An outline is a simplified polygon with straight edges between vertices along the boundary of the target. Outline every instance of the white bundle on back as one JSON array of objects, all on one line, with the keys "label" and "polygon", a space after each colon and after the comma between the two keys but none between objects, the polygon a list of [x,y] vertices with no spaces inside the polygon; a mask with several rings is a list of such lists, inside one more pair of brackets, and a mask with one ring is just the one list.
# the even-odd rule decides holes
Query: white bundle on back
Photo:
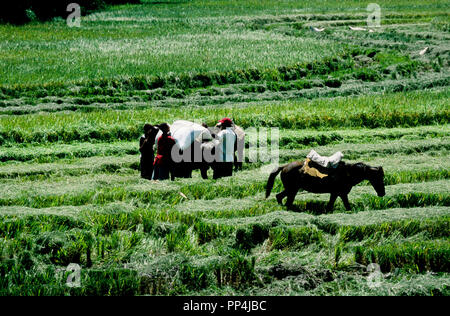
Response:
[{"label": "white bundle on back", "polygon": [[[184,120],[177,120],[170,125],[170,129],[171,135],[176,141],[180,149],[184,150],[190,146],[196,139],[200,141],[205,140],[211,140],[212,138],[211,134],[206,128],[199,124],[192,122]],[[156,136],[156,140],[163,134],[160,130]]]},{"label": "white bundle on back", "polygon": [[312,161],[324,167],[334,167],[340,162],[343,157],[343,153],[339,151],[334,154],[333,155],[328,157],[322,156],[320,156],[316,151],[312,150],[311,150],[309,154],[308,153],[307,158],[311,159]]}]

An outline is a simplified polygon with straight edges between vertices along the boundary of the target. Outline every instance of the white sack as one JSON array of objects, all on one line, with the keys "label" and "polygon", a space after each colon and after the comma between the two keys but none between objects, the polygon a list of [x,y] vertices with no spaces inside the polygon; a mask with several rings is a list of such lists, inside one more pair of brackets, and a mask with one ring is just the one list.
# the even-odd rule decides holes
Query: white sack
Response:
[{"label": "white sack", "polygon": [[[205,140],[211,140],[212,137],[209,131],[201,125],[196,123],[184,120],[178,120],[173,122],[173,124],[169,125],[170,127],[171,136],[175,139],[178,145],[181,150],[185,150],[187,148],[196,140],[200,141]],[[160,130],[156,136],[156,140],[163,134]]]},{"label": "white sack", "polygon": [[320,156],[316,151],[312,150],[311,150],[309,154],[308,153],[307,158],[311,159],[312,161],[324,167],[334,167],[340,162],[343,157],[343,153],[339,151],[334,154],[333,155],[328,157],[322,156]]}]

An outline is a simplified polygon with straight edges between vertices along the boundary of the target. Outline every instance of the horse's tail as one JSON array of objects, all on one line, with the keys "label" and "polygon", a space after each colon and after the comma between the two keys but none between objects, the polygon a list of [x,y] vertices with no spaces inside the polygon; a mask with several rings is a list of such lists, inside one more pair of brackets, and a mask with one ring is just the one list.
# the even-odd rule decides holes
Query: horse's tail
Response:
[{"label": "horse's tail", "polygon": [[269,177],[266,188],[266,198],[268,198],[269,197],[273,187],[275,179],[277,176],[285,166],[280,166],[272,171]]}]

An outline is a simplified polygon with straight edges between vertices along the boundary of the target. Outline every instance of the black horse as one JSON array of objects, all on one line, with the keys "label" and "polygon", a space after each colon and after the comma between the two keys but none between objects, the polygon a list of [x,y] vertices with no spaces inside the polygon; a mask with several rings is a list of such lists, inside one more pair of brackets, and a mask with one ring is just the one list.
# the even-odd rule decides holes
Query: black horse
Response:
[{"label": "black horse", "polygon": [[269,177],[266,189],[266,198],[268,198],[272,190],[276,176],[281,172],[281,177],[284,187],[284,191],[276,195],[278,203],[282,205],[282,200],[287,197],[286,207],[291,208],[297,192],[301,189],[315,193],[331,193],[329,202],[327,206],[327,211],[332,211],[337,196],[341,198],[347,211],[351,209],[348,199],[348,195],[353,187],[364,180],[368,180],[374,188],[380,198],[385,195],[384,176],[384,172],[382,167],[372,167],[362,163],[349,164],[341,161],[336,168],[321,168],[314,164],[315,167],[328,174],[328,175],[322,178],[318,177],[314,177],[305,172],[304,161],[297,161],[282,166],[272,171]]},{"label": "black horse", "polygon": [[207,172],[209,168],[213,166],[213,164],[209,162],[204,158],[208,155],[214,155],[214,148],[205,149],[199,141],[194,141],[188,148],[183,151],[177,149],[180,157],[181,161],[173,163],[173,168],[175,177],[182,178],[192,178],[192,170],[200,170],[203,179],[208,179]]},{"label": "black horse", "polygon": [[[183,151],[177,148],[174,149],[177,153],[180,161],[174,162],[172,168],[175,177],[182,178],[192,178],[192,170],[200,170],[203,179],[208,179],[207,173],[210,168],[214,170],[219,165],[215,161],[217,160],[214,143],[210,141],[204,142],[200,142],[197,140],[193,140],[192,144]],[[235,171],[242,170],[245,141],[245,133],[240,127],[235,126],[236,139],[234,149],[234,167]],[[211,128],[210,129],[211,134],[217,134],[217,129]]]},{"label": "black horse", "polygon": [[[214,170],[217,166],[215,154],[215,147],[211,146],[202,146],[202,142],[194,141],[192,145],[182,152],[180,149],[180,156],[182,156],[182,161],[173,164],[173,172],[175,177],[182,178],[191,178],[193,170],[200,170],[203,179],[208,179],[207,173],[210,168]],[[237,157],[236,152],[237,150],[235,144],[235,150],[234,165],[235,171],[242,170],[242,162]],[[237,153],[239,156],[239,151]]]}]

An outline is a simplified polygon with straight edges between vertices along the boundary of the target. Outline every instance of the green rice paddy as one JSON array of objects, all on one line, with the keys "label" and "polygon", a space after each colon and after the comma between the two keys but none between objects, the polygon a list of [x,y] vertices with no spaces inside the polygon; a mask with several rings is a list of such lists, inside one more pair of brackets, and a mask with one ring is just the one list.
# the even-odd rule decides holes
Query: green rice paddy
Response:
[{"label": "green rice paddy", "polygon": [[[82,28],[69,29],[63,19],[20,26],[0,25],[0,295],[449,295],[450,144],[449,63],[449,4],[444,1],[377,1],[382,10],[381,26],[372,31],[352,31],[349,27],[366,27],[367,4],[357,1],[203,1],[166,2],[144,1],[139,5],[114,6],[82,18]],[[275,197],[264,199],[265,185],[272,167],[268,162],[248,162],[230,178],[203,180],[196,171],[191,179],[151,182],[140,178],[138,141],[144,123],[163,123],[183,118],[212,124],[226,115],[244,128],[280,128],[279,163],[303,159],[312,148],[325,156],[341,150],[346,161],[384,167],[386,196],[379,197],[367,181],[353,188],[349,198],[353,210],[347,212],[339,198],[332,213],[325,211],[329,196],[300,191],[291,210],[277,204]],[[81,267],[81,287],[67,287],[68,264],[75,263]],[[374,286],[369,282],[368,264],[379,264],[383,278]],[[274,192],[282,190],[281,180],[275,181]],[[324,28],[323,32],[314,32],[311,27]]]}]

